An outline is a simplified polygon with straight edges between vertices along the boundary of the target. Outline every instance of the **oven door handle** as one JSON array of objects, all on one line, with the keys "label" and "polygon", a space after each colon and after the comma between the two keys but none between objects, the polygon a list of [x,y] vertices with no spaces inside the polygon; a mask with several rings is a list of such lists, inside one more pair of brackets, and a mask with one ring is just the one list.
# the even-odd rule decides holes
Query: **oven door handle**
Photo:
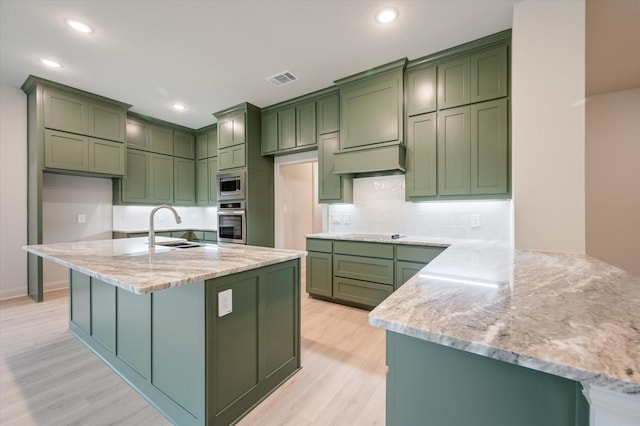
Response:
[{"label": "oven door handle", "polygon": [[228,210],[222,211],[218,210],[218,215],[243,215],[246,213],[242,210],[238,210],[232,211]]}]

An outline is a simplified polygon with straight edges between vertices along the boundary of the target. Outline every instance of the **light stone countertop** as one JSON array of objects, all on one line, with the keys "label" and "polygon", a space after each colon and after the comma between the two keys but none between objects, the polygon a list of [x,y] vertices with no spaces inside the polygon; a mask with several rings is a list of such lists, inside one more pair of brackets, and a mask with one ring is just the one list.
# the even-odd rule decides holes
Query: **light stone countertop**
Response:
[{"label": "light stone countertop", "polygon": [[447,249],[368,314],[369,324],[391,331],[589,384],[640,397],[640,277],[586,255],[515,250],[506,243],[468,240],[447,240],[408,236],[397,240],[373,235],[359,238],[356,234],[310,234],[306,237],[404,244],[448,245]]},{"label": "light stone countertop", "polygon": [[[155,231],[156,233],[161,232],[168,232],[172,231],[176,232],[185,231],[198,231],[217,232],[217,228],[209,227],[197,227],[177,228],[156,228]],[[115,233],[131,234],[142,233],[148,233],[150,229],[146,228],[145,229],[141,228],[136,229],[132,228],[130,229],[113,229],[112,232]]]},{"label": "light stone countertop", "polygon": [[[203,280],[219,277],[304,257],[307,252],[236,244],[202,244],[202,247],[180,249],[158,246],[149,250],[146,237],[134,238],[75,242],[25,246],[24,250],[43,258],[94,277],[136,294],[144,294],[184,285]],[[156,242],[185,240],[157,236]]]}]

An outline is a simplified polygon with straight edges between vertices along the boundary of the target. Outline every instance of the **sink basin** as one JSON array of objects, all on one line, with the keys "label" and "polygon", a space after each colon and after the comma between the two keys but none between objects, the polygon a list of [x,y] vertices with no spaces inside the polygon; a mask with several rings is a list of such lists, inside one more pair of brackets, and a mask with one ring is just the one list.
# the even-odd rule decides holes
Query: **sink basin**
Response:
[{"label": "sink basin", "polygon": [[189,248],[202,247],[202,245],[201,244],[185,241],[170,241],[168,242],[156,242],[156,245],[168,247],[172,248],[185,249]]}]

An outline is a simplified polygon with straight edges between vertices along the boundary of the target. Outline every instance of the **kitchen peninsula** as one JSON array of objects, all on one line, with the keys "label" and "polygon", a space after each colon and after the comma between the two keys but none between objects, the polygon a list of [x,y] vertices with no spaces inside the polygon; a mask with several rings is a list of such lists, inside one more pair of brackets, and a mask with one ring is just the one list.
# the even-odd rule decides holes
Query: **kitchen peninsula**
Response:
[{"label": "kitchen peninsula", "polygon": [[[300,259],[306,252],[232,244],[203,244],[198,247],[182,249],[159,245],[149,250],[146,237],[112,240],[92,241],[26,246],[28,252],[67,267],[70,271],[70,315],[69,330],[174,423],[182,425],[203,425],[230,424],[244,415],[300,368]],[[172,240],[158,237],[159,244]]]}]

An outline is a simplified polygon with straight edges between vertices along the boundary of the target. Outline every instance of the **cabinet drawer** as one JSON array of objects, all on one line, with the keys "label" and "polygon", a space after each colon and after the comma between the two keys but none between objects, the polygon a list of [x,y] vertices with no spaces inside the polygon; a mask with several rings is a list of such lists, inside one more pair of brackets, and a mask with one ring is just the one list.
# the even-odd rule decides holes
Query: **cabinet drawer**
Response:
[{"label": "cabinet drawer", "polygon": [[315,251],[319,252],[332,253],[332,240],[316,239],[306,239],[306,249],[309,251]]},{"label": "cabinet drawer", "polygon": [[445,247],[429,246],[415,246],[398,244],[396,255],[397,260],[413,262],[428,263],[444,251]]},{"label": "cabinet drawer", "polygon": [[339,277],[334,277],[333,284],[333,298],[352,302],[371,307],[376,306],[393,292],[393,286]]},{"label": "cabinet drawer", "polygon": [[375,243],[348,241],[334,241],[334,253],[341,254],[357,254],[363,256],[391,259],[394,259],[394,246],[391,244]]},{"label": "cabinet drawer", "polygon": [[376,282],[389,285],[393,285],[394,281],[394,264],[393,260],[355,256],[334,254],[333,261],[334,275],[337,276]]}]

